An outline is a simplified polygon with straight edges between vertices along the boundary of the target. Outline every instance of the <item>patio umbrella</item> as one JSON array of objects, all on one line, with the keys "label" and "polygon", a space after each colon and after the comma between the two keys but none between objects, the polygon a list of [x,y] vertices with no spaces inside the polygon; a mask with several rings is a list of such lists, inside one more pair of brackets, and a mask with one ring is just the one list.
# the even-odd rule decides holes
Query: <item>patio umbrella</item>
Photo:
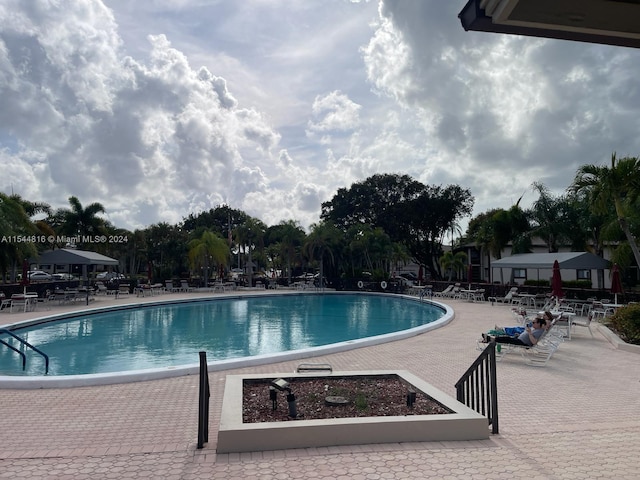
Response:
[{"label": "patio umbrella", "polygon": [[467,278],[469,285],[469,290],[471,289],[471,285],[473,278],[473,268],[471,263],[469,263],[467,273]]},{"label": "patio umbrella", "polygon": [[148,283],[150,286],[152,282],[153,272],[153,265],[152,261],[148,261],[148,269],[147,273],[148,279]]},{"label": "patio umbrella", "polygon": [[21,285],[23,285],[23,293],[26,294],[26,288],[28,284],[29,286],[30,281],[28,273],[29,271],[29,263],[27,259],[23,260]]},{"label": "patio umbrella", "polygon": [[422,282],[423,280],[423,266],[421,265],[419,266],[418,277],[418,282],[419,286]]},{"label": "patio umbrella", "polygon": [[551,286],[552,288],[552,294],[558,299],[564,296],[562,288],[562,283],[559,263],[556,259],[553,265],[553,270]]},{"label": "patio umbrella", "polygon": [[613,293],[615,298],[614,303],[617,304],[617,295],[624,292],[623,291],[621,280],[619,267],[616,262],[613,267],[611,274],[611,293]]}]

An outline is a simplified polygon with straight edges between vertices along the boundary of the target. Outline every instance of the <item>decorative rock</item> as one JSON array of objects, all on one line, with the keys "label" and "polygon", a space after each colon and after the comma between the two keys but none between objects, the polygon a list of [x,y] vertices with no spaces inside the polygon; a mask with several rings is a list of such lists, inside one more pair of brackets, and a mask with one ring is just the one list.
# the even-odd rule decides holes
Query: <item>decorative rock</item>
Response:
[{"label": "decorative rock", "polygon": [[345,397],[339,396],[329,396],[325,398],[325,404],[328,406],[341,406],[346,405],[350,402]]}]

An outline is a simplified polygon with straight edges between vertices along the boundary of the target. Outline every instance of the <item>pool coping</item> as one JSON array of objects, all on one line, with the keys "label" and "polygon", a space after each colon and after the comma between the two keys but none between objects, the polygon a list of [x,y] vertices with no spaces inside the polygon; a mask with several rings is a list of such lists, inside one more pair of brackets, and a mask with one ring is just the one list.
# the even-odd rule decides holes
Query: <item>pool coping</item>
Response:
[{"label": "pool coping", "polygon": [[[284,352],[208,362],[208,371],[218,371],[269,364],[283,361],[294,360],[335,353],[399,340],[422,334],[448,324],[455,318],[455,311],[447,305],[431,300],[417,298],[413,296],[387,293],[342,291],[338,292],[299,292],[291,291],[278,293],[273,295],[358,295],[400,297],[412,301],[428,303],[440,307],[445,313],[441,318],[428,324],[397,332],[320,346]],[[0,389],[29,389],[62,388],[119,384],[161,379],[198,374],[199,370],[199,362],[185,365],[131,371],[94,374],[55,376],[31,376],[27,377],[0,375]],[[211,301],[260,297],[260,294],[233,294],[217,297],[205,296],[143,303],[130,303],[122,305],[97,307],[40,317],[10,324],[3,327],[11,330],[17,327],[24,327],[103,311],[123,310],[144,307],[206,300]]]}]

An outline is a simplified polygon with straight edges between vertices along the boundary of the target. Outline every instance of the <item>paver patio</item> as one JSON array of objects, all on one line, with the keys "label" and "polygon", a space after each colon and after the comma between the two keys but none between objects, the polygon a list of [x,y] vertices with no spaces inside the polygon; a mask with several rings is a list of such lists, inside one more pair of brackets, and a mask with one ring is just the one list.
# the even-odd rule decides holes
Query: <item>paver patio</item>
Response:
[{"label": "paver patio", "polygon": [[[527,366],[518,355],[508,356],[498,364],[500,434],[485,441],[385,444],[216,455],[216,435],[226,374],[261,372],[272,373],[292,372],[301,360],[209,373],[212,393],[209,444],[197,451],[198,376],[116,385],[62,389],[26,390],[0,390],[3,421],[0,431],[0,478],[95,479],[123,478],[210,479],[401,479],[405,478],[474,479],[520,478],[535,479],[640,478],[640,355],[615,349],[598,331],[593,339],[584,328],[575,330],[571,341],[563,343],[545,368]],[[314,362],[331,364],[334,370],[401,369],[409,371],[454,397],[454,384],[477,356],[475,342],[480,332],[513,321],[507,306],[449,301],[457,316],[448,326],[409,339],[313,358]],[[49,312],[0,314],[0,325],[59,311],[69,307],[55,307]],[[99,299],[100,306],[124,300]],[[132,297],[125,302],[157,300]],[[160,296],[168,300],[192,294]]]}]

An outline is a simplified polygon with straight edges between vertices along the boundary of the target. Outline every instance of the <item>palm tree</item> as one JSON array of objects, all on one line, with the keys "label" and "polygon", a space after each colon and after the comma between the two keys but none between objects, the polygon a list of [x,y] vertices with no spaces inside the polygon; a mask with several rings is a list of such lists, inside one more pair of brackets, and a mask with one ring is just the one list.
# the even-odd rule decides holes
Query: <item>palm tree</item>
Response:
[{"label": "palm tree", "polygon": [[247,270],[248,282],[249,286],[252,286],[253,267],[253,251],[256,246],[262,249],[266,225],[260,220],[249,216],[236,230],[238,248],[242,245],[244,250],[248,250],[248,256],[247,263],[249,268]]},{"label": "palm tree", "polygon": [[296,252],[296,248],[300,246],[304,240],[305,234],[303,230],[295,220],[288,220],[280,223],[275,229],[275,235],[279,240],[278,245],[283,257],[286,258],[288,284],[291,284],[291,279],[292,273],[291,264]]},{"label": "palm tree", "polygon": [[574,193],[587,191],[593,213],[606,213],[609,207],[613,204],[618,223],[628,242],[638,266],[640,266],[640,252],[635,237],[630,230],[629,219],[640,195],[640,160],[636,157],[625,157],[618,160],[614,151],[611,158],[611,167],[594,165],[584,165],[580,167],[572,184],[569,188]]},{"label": "palm tree", "polygon": [[339,243],[342,234],[331,221],[325,221],[311,225],[311,231],[307,238],[303,247],[304,252],[310,260],[318,259],[320,273],[319,271],[320,280],[319,285],[322,289],[324,285],[324,271],[323,267],[325,254],[329,254],[332,262],[334,257],[333,250]]},{"label": "palm tree", "polygon": [[91,236],[105,233],[104,227],[106,222],[96,214],[100,213],[105,213],[105,209],[101,203],[96,202],[92,203],[84,208],[77,197],[71,196],[68,200],[72,209],[61,209],[57,211],[54,217],[56,221],[61,223],[59,229],[60,233],[73,237],[80,236],[80,246],[82,246],[82,236]]},{"label": "palm tree", "polygon": [[189,253],[189,262],[192,269],[202,268],[204,277],[204,286],[208,286],[208,271],[210,266],[216,266],[221,265],[225,266],[229,257],[229,249],[225,240],[209,230],[205,230],[200,237],[192,240],[188,243]]},{"label": "palm tree", "polygon": [[466,263],[467,257],[466,253],[461,251],[454,253],[450,251],[447,251],[440,257],[439,262],[441,267],[443,271],[449,270],[449,274],[448,281],[451,281],[454,271],[458,272],[465,267]]}]

